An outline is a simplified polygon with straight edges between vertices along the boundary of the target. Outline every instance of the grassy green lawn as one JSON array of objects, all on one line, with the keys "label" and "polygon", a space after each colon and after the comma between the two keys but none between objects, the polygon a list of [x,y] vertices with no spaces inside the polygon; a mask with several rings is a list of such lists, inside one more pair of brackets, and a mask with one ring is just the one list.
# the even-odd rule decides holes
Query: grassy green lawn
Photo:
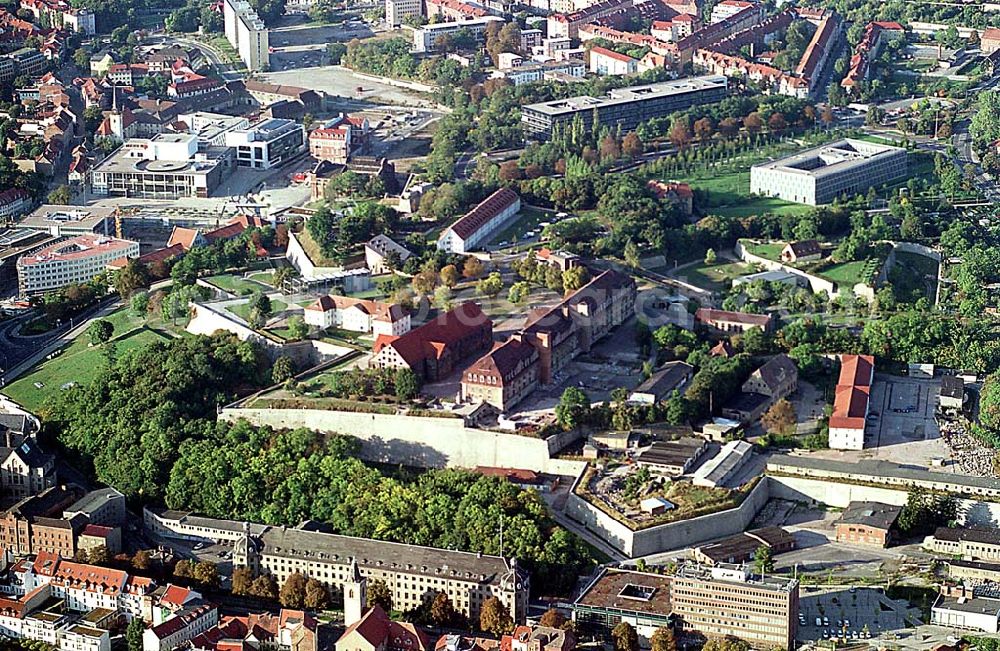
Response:
[{"label": "grassy green lawn", "polygon": [[533,208],[523,208],[510,225],[493,238],[492,243],[506,242],[515,244],[521,240],[526,232],[531,231],[538,233],[539,229],[538,225],[542,222],[551,222],[551,218],[555,215]]},{"label": "grassy green lawn", "polygon": [[703,209],[706,214],[715,214],[723,216],[738,217],[767,213],[782,215],[792,215],[803,214],[811,210],[811,206],[789,202],[778,198],[770,197],[749,197],[750,175],[748,170],[736,171],[714,170],[700,170],[690,175],[677,179],[689,183],[693,189],[709,192],[708,200]]},{"label": "grassy green lawn", "polygon": [[684,279],[688,282],[704,289],[715,292],[725,291],[729,286],[732,279],[752,272],[751,266],[741,262],[735,262],[712,265],[706,265],[703,261],[698,264],[682,269],[677,273],[677,277]]},{"label": "grassy green lawn", "polygon": [[241,277],[230,274],[219,274],[221,275],[211,276],[204,279],[204,280],[226,291],[239,295],[249,295],[256,291],[262,291],[264,288],[257,284],[249,281]]},{"label": "grassy green lawn", "polygon": [[[228,306],[226,309],[232,313],[248,321],[250,310],[249,303],[242,303],[240,304]],[[271,301],[272,314],[277,314],[286,309],[288,306],[284,301],[273,299]]]},{"label": "grassy green lawn", "polygon": [[[84,334],[72,342],[63,353],[54,358],[43,363],[2,389],[2,392],[29,410],[35,412],[51,397],[57,394],[63,385],[72,382],[79,384],[87,384],[96,376],[103,363],[103,347],[88,347],[88,337]],[[115,337],[116,351],[119,356],[125,352],[165,338],[161,333],[146,327],[138,327]],[[112,315],[108,320],[115,321],[125,321]],[[35,386],[36,382],[42,384],[41,389]]]},{"label": "grassy green lawn", "polygon": [[264,271],[251,274],[249,278],[254,281],[255,281],[269,285],[273,285],[274,271]]},{"label": "grassy green lawn", "polygon": [[769,260],[780,261],[780,254],[785,245],[785,242],[779,242],[757,243],[744,241],[743,243],[745,248],[752,253]]},{"label": "grassy green lawn", "polygon": [[877,269],[878,261],[870,260],[861,260],[835,264],[817,273],[820,277],[825,278],[838,284],[840,291],[848,290],[856,284],[860,282],[867,282],[872,275],[868,272],[873,268]]},{"label": "grassy green lawn", "polygon": [[372,288],[372,289],[360,292],[357,292],[349,294],[350,297],[360,299],[365,299],[380,300],[385,298],[384,294],[377,288]]}]

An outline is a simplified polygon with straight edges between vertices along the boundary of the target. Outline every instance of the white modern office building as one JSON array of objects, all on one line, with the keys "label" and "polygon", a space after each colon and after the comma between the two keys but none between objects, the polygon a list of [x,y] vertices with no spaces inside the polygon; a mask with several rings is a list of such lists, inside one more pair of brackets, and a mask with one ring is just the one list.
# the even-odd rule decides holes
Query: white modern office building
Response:
[{"label": "white modern office building", "polygon": [[459,21],[446,22],[426,25],[418,28],[411,28],[413,33],[413,51],[418,52],[431,52],[435,50],[438,39],[446,35],[450,36],[465,29],[474,37],[481,42],[485,41],[485,31],[491,23],[504,23],[503,19],[495,16],[485,16],[485,17]]},{"label": "white modern office building", "polygon": [[228,147],[204,147],[199,150],[199,137],[192,134],[158,134],[150,138],[129,139],[115,152],[95,167],[92,173],[93,192],[98,195],[172,199],[184,197],[209,197],[235,167],[235,150]]},{"label": "white modern office building", "polygon": [[403,24],[404,19],[410,16],[420,16],[422,12],[422,0],[385,0],[385,18],[386,24],[390,27],[397,27]]},{"label": "white modern office building", "polygon": [[106,270],[107,264],[122,258],[134,258],[139,256],[139,243],[101,235],[80,235],[48,246],[32,254],[20,257],[16,263],[20,296],[28,296],[55,290],[71,284],[87,282]]},{"label": "white modern office building", "polygon": [[830,203],[839,196],[850,196],[867,193],[869,189],[905,177],[907,170],[907,152],[902,148],[853,139],[844,139],[813,148],[776,160],[755,165],[751,167],[750,192],[764,196],[776,197],[792,202],[814,205]]},{"label": "white modern office building", "polygon": [[269,37],[267,27],[247,1],[243,0],[224,0],[223,4],[224,24],[226,38],[238,53],[240,57],[250,72],[264,71],[269,65]]},{"label": "white modern office building", "polygon": [[225,145],[236,149],[236,161],[238,165],[255,169],[269,169],[283,164],[303,152],[306,145],[305,131],[303,125],[288,119],[268,118],[246,128],[229,130],[225,134]]}]

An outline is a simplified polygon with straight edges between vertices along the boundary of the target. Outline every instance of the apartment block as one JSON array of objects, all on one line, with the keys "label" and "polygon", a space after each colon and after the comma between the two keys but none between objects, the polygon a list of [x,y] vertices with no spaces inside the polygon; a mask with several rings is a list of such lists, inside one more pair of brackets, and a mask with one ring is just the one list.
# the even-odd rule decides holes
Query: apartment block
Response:
[{"label": "apartment block", "polygon": [[484,17],[458,21],[431,24],[416,28],[410,28],[413,36],[413,51],[420,53],[436,51],[438,39],[444,36],[450,36],[461,30],[467,30],[481,42],[485,40],[485,31],[490,24],[497,23],[503,24],[503,19],[495,16],[484,16]]},{"label": "apartment block", "polygon": [[269,34],[268,29],[248,2],[244,0],[223,0],[224,27],[226,38],[238,53],[240,57],[251,73],[266,70],[269,65]]},{"label": "apartment block", "polygon": [[416,16],[420,16],[422,12],[422,0],[385,0],[385,17],[386,25],[392,28],[399,27],[407,17]]},{"label": "apartment block", "polygon": [[566,99],[529,104],[522,107],[522,121],[528,136],[544,140],[551,137],[554,127],[570,125],[578,115],[588,130],[596,118],[600,125],[619,129],[624,132],[633,130],[641,123],[657,117],[663,117],[694,106],[719,102],[727,96],[727,79],[721,76],[700,76],[641,86],[627,87],[610,91],[606,97],[579,96]]},{"label": "apartment block", "polygon": [[758,164],[751,167],[750,192],[756,194],[809,205],[828,204],[838,197],[865,194],[868,190],[904,177],[907,171],[907,154],[906,149],[853,139],[843,139],[773,161]]},{"label": "apartment block", "polygon": [[58,289],[71,284],[87,282],[105,270],[108,264],[121,258],[139,257],[139,243],[101,235],[82,235],[47,246],[28,256],[23,256],[16,262],[19,292],[23,297]]}]

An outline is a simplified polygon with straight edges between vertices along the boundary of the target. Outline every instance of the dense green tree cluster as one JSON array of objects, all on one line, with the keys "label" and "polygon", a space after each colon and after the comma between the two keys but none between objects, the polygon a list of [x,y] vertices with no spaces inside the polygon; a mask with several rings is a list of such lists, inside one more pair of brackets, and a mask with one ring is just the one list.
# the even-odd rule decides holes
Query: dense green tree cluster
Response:
[{"label": "dense green tree cluster", "polygon": [[499,523],[503,518],[505,555],[524,559],[533,566],[535,586],[554,593],[569,587],[591,560],[582,544],[552,522],[540,497],[533,491],[523,491],[502,480],[459,470],[430,470],[409,481],[385,476],[356,459],[359,442],[348,437],[324,436],[303,429],[278,433],[241,422],[231,426],[220,422],[203,437],[189,439],[180,444],[179,458],[173,467],[166,493],[167,504],[173,508],[193,509],[206,515],[293,525],[310,518],[329,523],[339,533],[387,540],[496,554],[500,553]]},{"label": "dense green tree cluster", "polygon": [[85,283],[75,283],[40,296],[32,297],[32,304],[40,307],[47,322],[53,325],[65,321],[90,307],[107,294],[106,277],[102,274]]},{"label": "dense green tree cluster", "polygon": [[207,245],[194,246],[170,268],[170,275],[176,283],[187,285],[193,284],[198,276],[205,272],[219,272],[228,268],[245,266],[248,262],[257,259],[257,246],[268,247],[275,243],[275,230],[269,227],[263,229],[253,228],[248,229],[236,237],[226,240],[220,240]]},{"label": "dense green tree cluster", "polygon": [[59,442],[92,466],[97,479],[120,490],[131,498],[155,499],[162,494],[181,442],[205,436],[214,426],[205,416],[215,414],[217,406],[238,394],[266,384],[269,365],[261,350],[252,342],[241,342],[229,334],[175,339],[128,351],[100,369],[96,378],[88,386],[77,386],[62,392],[45,408],[47,419],[59,432]]},{"label": "dense green tree cluster", "polygon": [[958,506],[954,497],[947,494],[934,494],[921,487],[914,485],[909,490],[907,501],[900,512],[897,525],[904,534],[912,536],[932,533],[937,527],[949,525],[956,519]]},{"label": "dense green tree cluster", "polygon": [[391,233],[397,224],[398,214],[392,209],[375,201],[364,201],[357,204],[342,214],[335,214],[325,205],[320,207],[305,223],[305,228],[311,237],[321,248],[324,255],[332,259],[343,259],[356,247],[380,233]]}]

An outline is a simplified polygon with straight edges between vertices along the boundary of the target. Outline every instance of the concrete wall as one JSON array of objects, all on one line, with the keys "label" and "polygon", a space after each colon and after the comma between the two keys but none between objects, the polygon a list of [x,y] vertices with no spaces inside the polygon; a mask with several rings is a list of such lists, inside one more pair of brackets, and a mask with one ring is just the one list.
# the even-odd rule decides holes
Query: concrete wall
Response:
[{"label": "concrete wall", "polygon": [[[906,503],[908,494],[907,490],[899,490],[834,482],[807,478],[783,476],[767,476],[770,483],[771,498],[780,499],[819,502],[833,507],[844,508],[852,501],[874,501],[901,506]],[[967,499],[958,499],[959,511],[958,524],[1000,527],[1000,503]]]},{"label": "concrete wall", "polygon": [[276,428],[307,428],[323,432],[335,432],[354,436],[362,441],[361,457],[371,461],[431,468],[488,466],[529,469],[538,472],[558,472],[568,469],[572,474],[578,467],[568,462],[550,459],[550,454],[567,443],[567,436],[559,435],[546,440],[465,427],[463,419],[346,412],[327,410],[293,409],[236,409],[226,408],[218,415],[221,420],[233,421],[243,418],[256,425],[266,425]]},{"label": "concrete wall", "polygon": [[230,316],[219,309],[203,303],[191,303],[192,318],[186,328],[189,333],[195,334],[210,335],[219,330],[234,333],[241,341],[252,340],[268,347],[278,346],[277,342],[271,340],[261,335],[247,325],[242,319],[235,315]]},{"label": "concrete wall", "polygon": [[610,545],[630,557],[637,557],[674,549],[686,547],[744,531],[769,498],[769,483],[766,478],[758,483],[739,507],[711,514],[633,531],[574,493],[569,496],[564,510],[567,515],[604,540]]},{"label": "concrete wall", "polygon": [[781,270],[796,275],[806,280],[814,293],[825,291],[831,298],[837,295],[835,283],[807,273],[794,267],[788,266],[776,261],[761,257],[751,253],[738,241],[734,248],[735,253],[742,261],[752,264],[758,264],[770,271]]},{"label": "concrete wall", "polygon": [[292,266],[305,278],[312,278],[321,275],[332,274],[343,270],[337,267],[322,267],[316,266],[308,256],[299,242],[295,234],[290,231],[288,232],[289,240],[286,251],[286,257]]}]

